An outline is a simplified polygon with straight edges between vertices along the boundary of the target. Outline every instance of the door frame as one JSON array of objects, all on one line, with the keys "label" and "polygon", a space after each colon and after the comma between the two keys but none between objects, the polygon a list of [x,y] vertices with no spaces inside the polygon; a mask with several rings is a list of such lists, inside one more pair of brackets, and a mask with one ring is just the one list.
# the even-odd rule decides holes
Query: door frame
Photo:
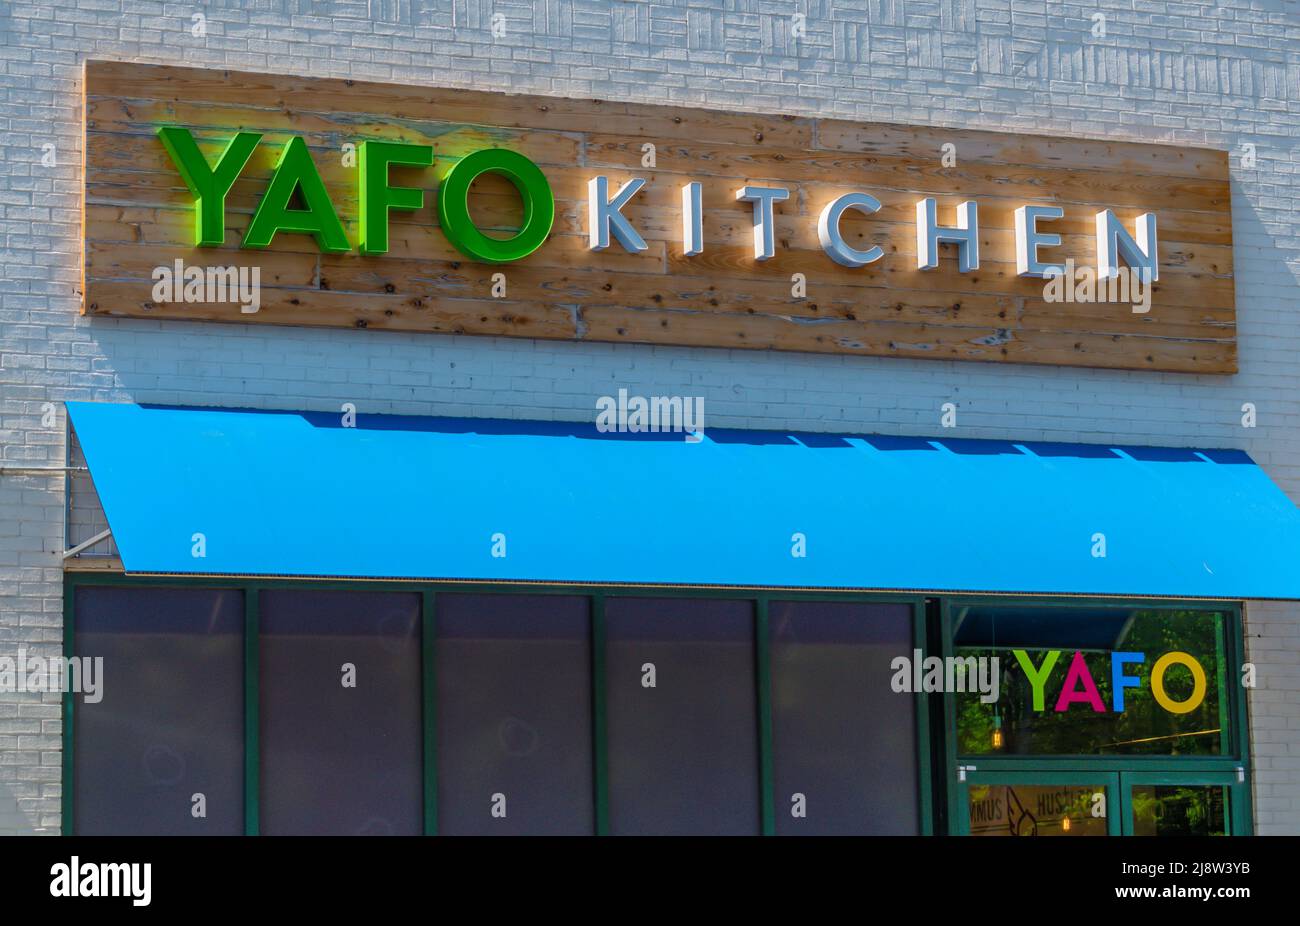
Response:
[{"label": "door frame", "polygon": [[1163,784],[1194,786],[1199,785],[1222,786],[1227,788],[1227,836],[1250,835],[1254,830],[1249,816],[1248,785],[1236,772],[1207,772],[1129,771],[1120,774],[1120,800],[1122,835],[1133,836],[1133,824],[1131,790],[1134,785]]}]

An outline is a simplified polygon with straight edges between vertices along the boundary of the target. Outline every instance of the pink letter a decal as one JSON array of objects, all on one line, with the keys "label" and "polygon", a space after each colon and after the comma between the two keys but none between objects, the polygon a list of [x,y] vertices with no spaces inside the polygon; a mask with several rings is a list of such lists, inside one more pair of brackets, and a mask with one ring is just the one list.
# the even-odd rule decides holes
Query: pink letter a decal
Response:
[{"label": "pink letter a decal", "polygon": [[[1094,681],[1087,667],[1081,652],[1076,651],[1071,661],[1055,711],[1064,712],[1071,703],[1084,702],[1090,704],[1094,712],[1105,712],[1105,708]],[[1074,690],[1077,682],[1082,682],[1083,691]]]}]

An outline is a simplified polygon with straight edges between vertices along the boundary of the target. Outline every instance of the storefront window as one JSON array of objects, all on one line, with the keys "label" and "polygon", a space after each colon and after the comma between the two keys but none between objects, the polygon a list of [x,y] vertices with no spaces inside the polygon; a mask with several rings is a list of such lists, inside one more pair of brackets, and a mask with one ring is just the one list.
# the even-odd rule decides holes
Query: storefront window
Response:
[{"label": "storefront window", "polygon": [[[917,601],[646,597],[575,589],[465,592],[463,587],[344,591],[299,584],[268,588],[73,586],[73,655],[104,658],[99,697],[75,694],[68,789],[75,831],[85,834],[419,834],[915,834],[944,809],[947,828],[979,835],[1221,835],[1249,827],[1242,799],[1244,771],[1228,729],[1232,615],[1206,609],[1030,606],[1015,602],[947,605],[952,658],[916,658]],[[957,741],[955,805],[926,805],[935,769],[924,765],[926,727],[936,741],[954,726]],[[932,727],[917,692],[940,691],[955,684],[944,726]],[[1211,761],[1149,763],[1145,758],[1181,756]],[[246,793],[256,793],[256,814],[246,814]],[[246,613],[259,632],[245,639]]]},{"label": "storefront window", "polygon": [[574,596],[439,594],[437,600],[436,688],[439,833],[449,834],[536,834],[577,835],[594,833],[592,758],[590,620],[588,599]]},{"label": "storefront window", "polygon": [[758,834],[760,826],[754,612],[750,601],[624,598],[606,599],[606,671],[610,829],[613,834]]},{"label": "storefront window", "polygon": [[75,799],[75,832],[82,835],[235,835],[243,832],[244,690],[243,663],[243,593],[238,589],[82,588],[75,590],[75,654],[92,659],[103,658],[97,693],[74,696],[75,724],[73,786]]},{"label": "storefront window", "polygon": [[1225,835],[1229,832],[1227,788],[1213,785],[1134,785],[1131,790],[1131,797],[1134,835],[1155,836],[1194,836]]},{"label": "storefront window", "polygon": [[260,600],[261,782],[261,832],[268,835],[419,834],[422,829],[422,746],[419,618],[421,599],[419,594],[301,590],[262,591]]},{"label": "storefront window", "polygon": [[776,789],[776,829],[779,834],[916,834],[919,830],[915,697],[890,688],[891,659],[911,651],[913,628],[912,605],[824,602],[772,602],[769,608],[774,774]]},{"label": "storefront window", "polygon": [[1223,615],[1217,612],[1178,610],[1074,609],[1018,607],[972,607],[955,610],[953,624],[954,654],[966,661],[956,667],[958,677],[977,666],[975,659],[994,658],[999,668],[999,694],[990,702],[977,690],[956,694],[958,749],[964,755],[1221,755],[1229,753]]},{"label": "storefront window", "polygon": [[1069,785],[997,784],[968,786],[970,835],[978,836],[1107,836],[1106,788],[1104,784],[1093,785]]}]

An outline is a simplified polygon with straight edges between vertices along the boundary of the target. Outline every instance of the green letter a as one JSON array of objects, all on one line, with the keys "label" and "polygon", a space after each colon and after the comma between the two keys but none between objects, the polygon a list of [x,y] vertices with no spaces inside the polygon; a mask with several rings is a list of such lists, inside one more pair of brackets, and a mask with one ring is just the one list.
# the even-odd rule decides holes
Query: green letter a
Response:
[{"label": "green letter a", "polygon": [[[293,136],[284,146],[271,181],[258,206],[241,245],[250,248],[269,247],[278,231],[313,235],[321,252],[347,252],[350,245],[321,178],[311,158],[305,142],[300,136]],[[306,209],[290,209],[289,204],[296,190],[300,190]]]}]

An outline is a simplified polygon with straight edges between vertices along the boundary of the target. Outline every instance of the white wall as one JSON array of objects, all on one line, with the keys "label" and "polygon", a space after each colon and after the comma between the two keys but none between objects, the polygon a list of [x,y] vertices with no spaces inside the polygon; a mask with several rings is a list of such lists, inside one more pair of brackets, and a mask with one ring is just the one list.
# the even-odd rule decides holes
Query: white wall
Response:
[{"label": "white wall", "polygon": [[[0,461],[62,464],[64,427],[41,428],[42,403],[74,399],[330,409],[353,400],[363,411],[591,420],[595,398],[626,386],[632,393],[704,395],[710,425],[933,434],[942,402],[957,402],[961,436],[1242,447],[1300,502],[1300,333],[1296,284],[1300,273],[1300,13],[1295,2],[1108,0],[1089,4],[1010,0],[843,0],[668,2],[408,0],[156,2],[149,0],[62,0],[0,6]],[[80,63],[86,56],[614,99],[1211,146],[1231,150],[1241,372],[1232,378],[441,336],[78,318]],[[56,654],[61,640],[62,481],[45,477],[0,477],[0,652],[24,642]],[[1300,608],[1257,604],[1250,607],[1248,641],[1262,684],[1252,699],[1257,828],[1263,833],[1300,833]],[[0,831],[58,832],[60,824],[60,709],[56,698],[0,694]],[[795,9],[808,14],[806,39],[789,38],[789,16]],[[1258,428],[1240,427],[1243,402],[1259,407]],[[1242,168],[1241,144],[1256,145],[1258,165]],[[57,145],[57,168],[40,165],[46,142]],[[208,18],[205,38],[189,33],[195,12]],[[1096,11],[1106,13],[1106,37],[1090,34]],[[492,38],[491,14],[505,16],[506,36]]]}]

